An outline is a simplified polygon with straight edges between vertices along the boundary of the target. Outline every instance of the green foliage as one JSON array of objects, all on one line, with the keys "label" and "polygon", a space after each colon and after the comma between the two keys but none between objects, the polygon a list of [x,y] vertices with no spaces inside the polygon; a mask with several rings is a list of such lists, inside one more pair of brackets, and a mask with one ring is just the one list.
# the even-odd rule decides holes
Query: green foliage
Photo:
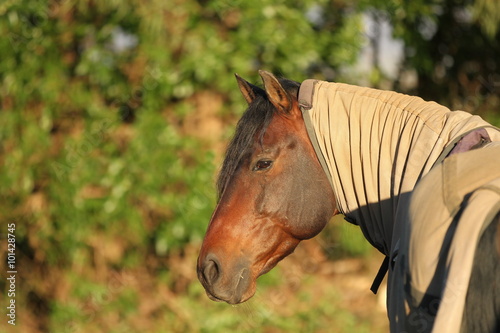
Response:
[{"label": "green foliage", "polygon": [[[19,326],[21,330],[62,332],[99,331],[113,332],[160,331],[166,326],[174,332],[189,331],[214,332],[229,329],[290,331],[299,328],[305,331],[330,330],[332,324],[344,327],[344,331],[368,331],[367,327],[340,307],[336,289],[329,290],[313,311],[298,304],[293,319],[286,318],[274,306],[259,307],[256,323],[245,321],[226,305],[209,303],[194,273],[196,255],[186,253],[199,246],[215,204],[214,177],[220,153],[220,139],[227,133],[204,133],[200,129],[210,117],[218,119],[219,130],[233,127],[244,105],[231,74],[236,72],[252,81],[258,81],[257,70],[263,68],[299,81],[312,77],[331,80],[341,78],[343,66],[355,63],[363,41],[361,16],[366,8],[385,10],[396,28],[394,33],[417,51],[408,61],[420,71],[432,71],[436,61],[430,55],[425,41],[414,27],[425,18],[442,25],[431,1],[375,1],[279,0],[237,1],[219,0],[126,1],[54,0],[43,1],[7,0],[0,3],[0,95],[0,220],[16,224],[16,247],[19,268],[18,281]],[[348,236],[334,239],[338,251],[344,255],[364,255],[367,251],[360,234],[349,229],[335,229],[333,233]],[[268,286],[278,286],[283,276],[277,270],[261,281]],[[495,15],[484,28],[494,35]],[[484,12],[491,4],[484,0],[476,13]],[[307,303],[316,298],[302,294],[297,296]],[[1,258],[7,252],[0,245]],[[6,288],[2,279],[0,289]]]},{"label": "green foliage", "polygon": [[[182,278],[165,263],[182,257],[186,247],[199,246],[215,203],[213,180],[215,172],[213,147],[224,133],[198,134],[197,113],[210,112],[217,117],[224,112],[233,119],[244,110],[232,76],[234,72],[256,80],[256,69],[265,68],[299,80],[354,61],[361,42],[359,14],[343,6],[334,7],[327,1],[282,1],[260,0],[255,2],[215,0],[211,1],[105,1],[73,0],[51,1],[7,0],[0,4],[0,83],[0,182],[0,212],[2,221],[15,222],[20,271],[17,298],[27,316],[38,317],[41,331],[70,332],[108,328],[109,332],[133,331],[129,323],[146,294],[143,288],[117,277],[127,274],[165,283],[171,289],[182,288],[174,294],[179,297],[186,288],[196,289],[196,295],[205,298],[191,276],[187,287],[177,287]],[[198,100],[202,92],[222,99],[227,105],[208,109]],[[214,324],[212,332],[224,327],[237,327],[238,321],[229,312],[224,324]],[[312,20],[306,15],[313,7],[321,15]],[[168,317],[175,304],[159,310]],[[117,317],[125,322],[108,327]],[[185,298],[182,306],[193,306],[193,302]],[[194,260],[188,264],[192,273]],[[121,281],[113,288],[114,279]]]},{"label": "green foliage", "polygon": [[[95,3],[68,0],[59,2],[6,1],[0,7],[0,31],[9,38],[1,40],[0,55],[4,61],[0,63],[1,95],[4,111],[1,115],[3,151],[10,156],[2,166],[4,209],[15,215],[9,207],[26,201],[35,194],[40,194],[47,205],[36,211],[49,256],[53,241],[62,241],[72,231],[72,239],[64,250],[68,256],[96,230],[126,232],[135,235],[135,245],[142,245],[143,233],[154,233],[156,249],[166,255],[170,246],[179,246],[202,235],[202,221],[207,219],[214,200],[211,188],[213,174],[212,157],[196,138],[186,136],[179,126],[191,112],[192,105],[185,99],[203,88],[234,94],[234,84],[231,72],[254,73],[256,64],[300,79],[314,64],[323,63],[333,67],[353,61],[360,43],[358,15],[348,15],[329,27],[319,17],[314,23],[304,15],[313,6],[328,7],[328,2],[302,1],[292,7],[286,2],[261,1],[257,3],[212,1],[202,5],[195,1],[142,3],[122,2]],[[141,208],[159,213],[158,225],[147,231],[142,224]]]},{"label": "green foliage", "polygon": [[[181,332],[188,331],[209,333],[214,332],[236,331],[241,332],[288,332],[292,331],[309,332],[316,332],[329,331],[333,329],[337,332],[377,332],[377,329],[359,320],[359,318],[345,309],[342,304],[342,299],[338,291],[334,288],[326,288],[318,295],[314,296],[305,291],[289,296],[280,296],[286,299],[290,296],[293,302],[279,305],[270,300],[265,288],[246,304],[230,307],[223,304],[211,304],[209,307],[204,299],[197,299],[198,295],[191,294],[189,298],[183,298],[184,307],[191,309],[193,313],[203,314],[204,319],[183,326],[178,319],[172,321],[178,325],[172,327],[172,332]],[[301,289],[307,290],[313,288],[316,281],[312,279],[303,279]],[[283,281],[284,277],[278,268],[268,273],[272,279],[279,279]],[[290,317],[284,313],[294,313]]]},{"label": "green foliage", "polygon": [[359,227],[346,222],[343,215],[336,215],[331,219],[329,224],[325,228],[319,236],[322,238],[325,245],[325,254],[331,259],[336,259],[344,257],[361,257],[369,255],[373,250],[373,248],[364,237]]},{"label": "green foliage", "polygon": [[498,109],[498,97],[500,59],[498,55],[500,51],[500,2],[493,0],[418,0],[412,1],[392,0],[388,1],[370,0],[361,0],[360,4],[367,12],[380,17],[391,24],[394,37],[404,42],[404,57],[395,86],[395,90],[405,90],[399,83],[407,70],[415,71],[417,75],[417,87],[408,93],[417,94],[425,99],[438,101],[454,109],[459,109],[483,115],[492,109]]},{"label": "green foliage", "polygon": [[500,27],[500,2],[493,0],[476,0],[473,6],[472,5],[472,10],[475,20],[481,24],[481,27],[487,35],[494,39]]}]

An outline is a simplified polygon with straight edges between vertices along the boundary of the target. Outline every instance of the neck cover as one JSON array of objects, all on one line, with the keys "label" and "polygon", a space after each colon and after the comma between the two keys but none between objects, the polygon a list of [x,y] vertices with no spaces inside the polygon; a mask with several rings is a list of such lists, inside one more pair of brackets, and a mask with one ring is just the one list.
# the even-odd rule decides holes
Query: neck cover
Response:
[{"label": "neck cover", "polygon": [[460,111],[452,112],[447,108],[434,102],[427,102],[419,98],[393,92],[315,80],[307,80],[302,83],[299,93],[299,100],[308,132],[318,157],[331,183],[337,202],[338,209],[345,215],[347,220],[359,225],[368,241],[382,253],[389,255],[399,239],[397,217],[401,199],[405,198],[413,189],[419,179],[429,171],[449,144],[455,142],[467,132],[482,127],[488,131],[492,126],[479,117]]}]

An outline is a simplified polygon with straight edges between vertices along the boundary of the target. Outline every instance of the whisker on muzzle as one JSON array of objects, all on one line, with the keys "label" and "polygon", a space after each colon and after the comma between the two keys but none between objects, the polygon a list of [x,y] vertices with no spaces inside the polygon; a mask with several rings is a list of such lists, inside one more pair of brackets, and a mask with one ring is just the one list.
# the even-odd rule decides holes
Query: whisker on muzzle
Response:
[{"label": "whisker on muzzle", "polygon": [[237,305],[233,305],[233,308],[235,308],[237,315],[240,320],[238,327],[239,330],[246,331],[251,331],[255,329],[260,326],[261,322],[259,319],[260,316],[258,306],[252,301],[248,301]]}]

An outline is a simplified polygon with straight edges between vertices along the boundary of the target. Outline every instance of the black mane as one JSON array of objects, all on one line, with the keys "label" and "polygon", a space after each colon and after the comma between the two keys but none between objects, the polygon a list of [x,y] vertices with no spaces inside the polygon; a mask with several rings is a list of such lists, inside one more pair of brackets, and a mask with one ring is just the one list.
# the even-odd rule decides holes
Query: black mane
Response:
[{"label": "black mane", "polygon": [[[248,107],[237,124],[235,133],[227,148],[226,153],[216,184],[217,188],[218,198],[220,199],[230,179],[240,164],[251,151],[250,150],[253,145],[255,139],[261,140],[272,118],[276,112],[275,108],[265,95],[257,94],[257,96]],[[282,86],[291,96],[297,96],[300,84],[297,82],[286,79],[279,79]]]}]

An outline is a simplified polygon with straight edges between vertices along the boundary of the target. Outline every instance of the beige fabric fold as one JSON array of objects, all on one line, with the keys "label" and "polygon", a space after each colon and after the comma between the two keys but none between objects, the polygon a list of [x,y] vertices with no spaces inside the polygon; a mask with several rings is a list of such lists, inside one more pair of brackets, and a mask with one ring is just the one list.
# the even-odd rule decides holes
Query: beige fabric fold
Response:
[{"label": "beige fabric fold", "polygon": [[[500,142],[494,142],[483,148],[451,156],[431,171],[417,186],[412,194],[407,221],[407,228],[403,237],[405,241],[400,252],[407,256],[405,279],[408,283],[410,294],[406,295],[409,311],[408,316],[419,320],[407,320],[405,330],[428,332],[432,326],[432,332],[460,332],[463,311],[476,247],[482,232],[500,210]],[[419,308],[425,294],[428,299],[435,299],[434,303]],[[428,315],[430,305],[431,311],[437,309],[436,319]],[[404,300],[399,299],[400,308]],[[402,297],[403,289],[397,297]]]},{"label": "beige fabric fold", "polygon": [[460,111],[451,112],[448,108],[433,102],[426,102],[420,98],[392,92],[337,83],[313,80],[305,80],[300,87],[299,102],[303,103],[304,116],[310,118],[319,147],[327,165],[338,206],[341,212],[358,223],[370,243],[386,255],[390,254],[394,224],[400,196],[413,190],[417,181],[430,170],[445,147],[461,134],[476,128],[485,127],[490,135],[498,135],[496,129],[479,117]]},{"label": "beige fabric fold", "polygon": [[[492,141],[500,141],[500,131],[479,117],[460,111],[452,111],[434,102],[426,102],[420,98],[392,92],[315,80],[307,80],[302,83],[299,93],[299,101],[311,140],[315,146],[318,157],[331,181],[339,210],[350,220],[359,225],[368,241],[383,253],[391,257],[392,262],[389,274],[388,309],[392,332],[400,332],[407,328],[409,311],[408,298],[414,295],[405,295],[406,279],[411,276],[412,282],[421,281],[414,288],[425,292],[429,286],[429,274],[434,274],[436,267],[429,269],[424,256],[419,256],[419,242],[425,238],[437,242],[431,252],[443,243],[443,234],[434,233],[432,222],[418,232],[411,229],[427,216],[407,216],[412,192],[417,184],[433,167],[445,148],[465,133],[478,128],[485,128]],[[410,236],[414,245],[411,259],[415,265],[406,262]],[[421,201],[432,194],[432,185],[421,191]],[[460,195],[451,190],[446,192],[451,198],[455,197],[453,204],[463,199]],[[415,277],[408,272],[410,268],[423,276]],[[435,220],[439,223],[444,223],[438,213]],[[451,157],[461,160],[463,152]],[[418,332],[430,332],[430,325]],[[450,308],[441,313],[459,310]],[[399,249],[400,242],[406,242],[403,246]],[[448,208],[443,214],[450,214]],[[443,291],[437,290],[438,296]],[[457,319],[456,315],[450,317]]]}]

